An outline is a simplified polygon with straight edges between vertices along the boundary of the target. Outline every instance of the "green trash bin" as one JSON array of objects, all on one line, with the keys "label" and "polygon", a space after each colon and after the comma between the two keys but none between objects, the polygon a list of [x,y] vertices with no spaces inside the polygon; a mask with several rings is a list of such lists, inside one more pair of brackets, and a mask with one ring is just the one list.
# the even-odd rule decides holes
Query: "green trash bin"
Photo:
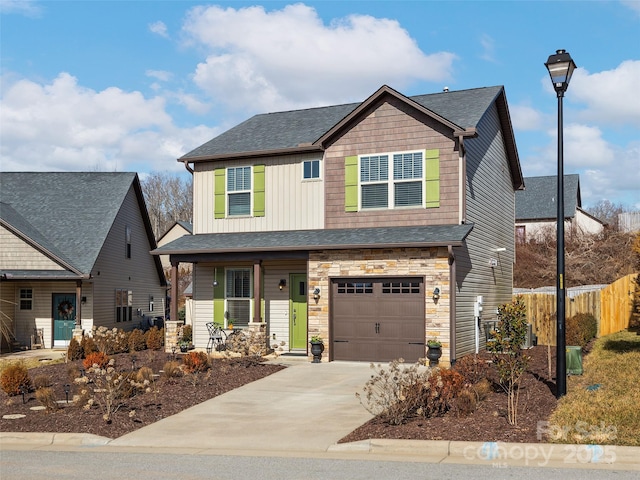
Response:
[{"label": "green trash bin", "polygon": [[583,371],[582,362],[582,352],[580,346],[566,346],[566,370],[568,375],[582,375]]}]

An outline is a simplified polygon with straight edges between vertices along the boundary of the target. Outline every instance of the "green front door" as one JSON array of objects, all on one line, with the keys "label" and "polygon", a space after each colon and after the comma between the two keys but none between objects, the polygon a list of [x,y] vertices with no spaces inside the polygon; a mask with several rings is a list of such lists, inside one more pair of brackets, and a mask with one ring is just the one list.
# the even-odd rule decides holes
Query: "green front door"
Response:
[{"label": "green front door", "polygon": [[307,345],[307,285],[306,274],[290,274],[290,326],[290,349],[306,349]]},{"label": "green front door", "polygon": [[75,326],[76,308],[76,298],[75,294],[61,294],[57,293],[52,295],[52,303],[53,311],[52,313],[54,325],[54,346],[66,346],[72,337],[73,330]]}]

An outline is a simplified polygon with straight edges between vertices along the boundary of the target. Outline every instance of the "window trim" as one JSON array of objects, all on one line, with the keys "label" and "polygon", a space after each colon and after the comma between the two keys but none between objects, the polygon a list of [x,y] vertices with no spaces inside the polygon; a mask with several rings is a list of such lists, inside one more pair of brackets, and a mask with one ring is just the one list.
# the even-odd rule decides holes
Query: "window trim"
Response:
[{"label": "window trim", "polygon": [[[19,288],[19,310],[33,310],[33,288]],[[22,296],[24,292],[25,296]]]},{"label": "window trim", "polygon": [[[302,161],[301,166],[302,166],[301,173],[302,179],[304,182],[317,181],[322,179],[321,159],[308,159]],[[310,163],[310,172],[311,176],[306,178],[305,173],[305,165]],[[313,176],[313,164],[317,162],[318,168],[317,176]]]},{"label": "window trim", "polygon": [[[225,190],[226,210],[228,218],[234,218],[251,217],[253,209],[253,174],[254,170],[252,165],[243,165],[241,166],[227,167],[225,170]],[[248,178],[248,188],[236,190],[231,190],[229,183],[229,170],[244,170],[249,169]],[[233,195],[245,195],[249,193],[248,209],[248,213],[236,214],[232,214],[230,210],[230,197]]]},{"label": "window trim", "polygon": [[[249,305],[249,315],[247,320],[247,324],[252,322],[254,312],[253,289],[253,270],[251,267],[243,266],[225,267],[224,282],[224,313],[225,329],[233,319],[229,318],[229,301],[246,301]],[[230,272],[238,272],[236,271],[248,272],[249,276],[248,292],[248,296],[236,297],[231,297],[228,286]],[[239,322],[234,325],[244,326],[245,322]]]},{"label": "window trim", "polygon": [[[425,208],[426,183],[425,179],[426,161],[425,150],[415,149],[416,150],[395,151],[358,155],[358,211],[383,210],[413,209],[418,208]],[[419,154],[421,157],[421,171],[418,177],[395,179],[395,169],[396,157],[408,154]],[[386,158],[386,179],[382,180],[368,181],[362,181],[362,173],[363,158],[373,158],[371,157]],[[409,205],[396,206],[395,197],[396,186],[405,183],[420,183],[420,202]],[[363,186],[368,185],[387,185],[387,201],[385,206],[371,207],[363,207]]]},{"label": "window trim", "polygon": [[129,322],[133,320],[133,293],[131,290],[124,288],[115,288],[115,319],[117,323]]}]

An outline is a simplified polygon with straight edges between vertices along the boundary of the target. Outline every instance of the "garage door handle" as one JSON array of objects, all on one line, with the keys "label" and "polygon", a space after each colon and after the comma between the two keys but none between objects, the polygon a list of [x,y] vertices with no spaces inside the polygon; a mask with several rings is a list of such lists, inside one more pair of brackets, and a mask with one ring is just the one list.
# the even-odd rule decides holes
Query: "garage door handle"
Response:
[{"label": "garage door handle", "polygon": [[380,323],[375,323],[375,333],[378,334],[380,333]]},{"label": "garage door handle", "polygon": [[334,340],[334,343],[349,343],[349,341],[345,340]]}]

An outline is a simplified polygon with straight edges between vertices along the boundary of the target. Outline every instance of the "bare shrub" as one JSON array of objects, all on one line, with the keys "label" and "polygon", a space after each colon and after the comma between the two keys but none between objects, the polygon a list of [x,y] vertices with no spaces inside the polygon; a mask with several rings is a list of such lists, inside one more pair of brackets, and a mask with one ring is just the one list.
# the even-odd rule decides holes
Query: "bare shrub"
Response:
[{"label": "bare shrub", "polygon": [[94,326],[92,330],[92,336],[96,346],[99,351],[108,355],[111,355],[119,353],[126,353],[128,350],[128,337],[126,332],[117,328],[109,329],[103,326],[97,327]]},{"label": "bare shrub", "polygon": [[210,368],[210,364],[208,355],[204,352],[190,352],[183,356],[183,364],[184,370],[188,373],[193,373],[204,372]]},{"label": "bare shrub", "polygon": [[163,378],[168,379],[176,378],[182,376],[182,371],[180,368],[180,363],[176,361],[169,361],[164,364],[163,369]]},{"label": "bare shrub", "polygon": [[33,382],[33,386],[36,390],[44,388],[49,387],[52,385],[52,381],[48,375],[41,374],[34,376]]},{"label": "bare shrub", "polygon": [[155,326],[145,332],[146,344],[148,349],[156,351],[161,350],[164,343],[164,328],[159,329]]},{"label": "bare shrub", "polygon": [[356,394],[364,408],[373,415],[378,416],[385,422],[394,425],[400,425],[410,417],[417,407],[416,403],[417,395],[410,390],[415,389],[415,385],[426,382],[430,374],[428,370],[418,364],[405,365],[403,358],[391,361],[387,368],[372,363],[371,367],[375,372],[365,385],[363,394],[357,393]]},{"label": "bare shrub", "polygon": [[9,365],[3,369],[0,375],[0,384],[4,392],[11,396],[20,394],[22,389],[29,389],[31,386],[31,380],[27,368],[23,362],[17,362]]},{"label": "bare shrub", "polygon": [[59,408],[55,394],[54,390],[50,387],[46,387],[37,389],[35,393],[36,398],[45,408],[47,412],[51,412],[55,411]]},{"label": "bare shrub", "polygon": [[69,343],[67,350],[67,360],[72,361],[79,360],[83,358],[84,354],[83,350],[79,342],[74,338],[72,338]]},{"label": "bare shrub", "polygon": [[142,383],[146,380],[150,382],[152,382],[154,378],[153,370],[149,367],[143,366],[138,371],[136,375],[136,378],[137,382]]}]

